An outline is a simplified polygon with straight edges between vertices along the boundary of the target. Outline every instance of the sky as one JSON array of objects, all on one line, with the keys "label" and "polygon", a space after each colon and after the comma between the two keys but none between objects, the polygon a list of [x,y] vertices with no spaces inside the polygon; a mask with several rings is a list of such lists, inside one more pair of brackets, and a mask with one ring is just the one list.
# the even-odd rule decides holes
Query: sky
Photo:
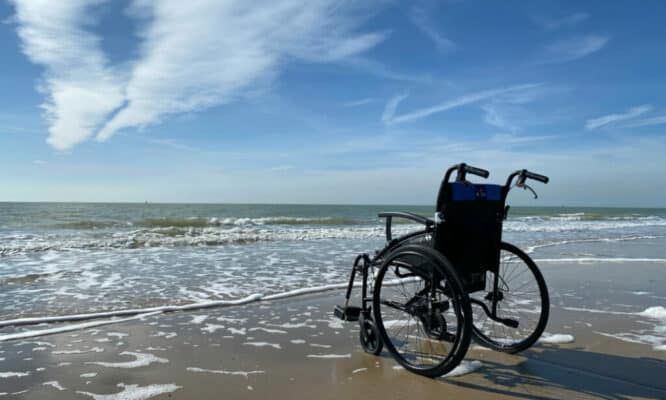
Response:
[{"label": "sky", "polygon": [[598,1],[400,1],[275,0],[267,1],[169,0],[0,0],[0,89],[0,201],[41,201],[392,204],[433,204],[445,168],[462,161],[492,171],[488,182],[503,182],[510,171],[525,168],[551,177],[549,185],[533,184],[540,197],[516,190],[509,203],[521,205],[619,206],[666,207],[666,43],[666,1]]}]

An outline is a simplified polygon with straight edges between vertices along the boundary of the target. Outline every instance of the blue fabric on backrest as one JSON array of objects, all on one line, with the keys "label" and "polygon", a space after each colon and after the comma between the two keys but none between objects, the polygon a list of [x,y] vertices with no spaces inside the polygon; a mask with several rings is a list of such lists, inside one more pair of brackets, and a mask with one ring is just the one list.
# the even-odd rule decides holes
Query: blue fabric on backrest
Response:
[{"label": "blue fabric on backrest", "polygon": [[488,200],[495,200],[493,201],[501,200],[501,194],[502,186],[489,184],[470,184],[455,182],[451,184],[451,201],[465,201]]}]

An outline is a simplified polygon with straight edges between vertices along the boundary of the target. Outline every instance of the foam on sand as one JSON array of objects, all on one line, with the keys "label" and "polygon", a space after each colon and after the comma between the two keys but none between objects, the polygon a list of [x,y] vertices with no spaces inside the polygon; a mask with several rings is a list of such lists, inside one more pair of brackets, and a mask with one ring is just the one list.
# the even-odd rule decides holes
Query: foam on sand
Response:
[{"label": "foam on sand", "polygon": [[153,363],[167,363],[170,361],[167,359],[158,357],[154,355],[149,353],[127,352],[121,352],[120,355],[122,356],[124,355],[133,356],[136,360],[125,362],[86,362],[86,364],[90,364],[113,368],[135,368],[140,367],[147,366]]},{"label": "foam on sand", "polygon": [[240,371],[220,370],[216,370],[204,369],[196,367],[187,367],[186,370],[192,372],[204,372],[208,373],[228,375],[235,376],[243,376],[247,379],[249,375],[258,374],[262,374],[266,372],[262,370],[248,371]]},{"label": "foam on sand", "polygon": [[272,347],[276,349],[281,349],[281,348],[280,344],[271,343],[265,342],[246,342],[242,344],[245,345],[246,345],[258,347]]},{"label": "foam on sand", "polygon": [[483,365],[482,361],[474,360],[469,361],[464,359],[460,364],[451,371],[443,377],[456,377],[468,374],[480,369]]},{"label": "foam on sand", "polygon": [[632,262],[655,263],[666,263],[666,259],[662,258],[637,258],[615,257],[577,257],[575,258],[547,258],[533,259],[537,263],[577,263],[581,264],[596,263],[627,263]]},{"label": "foam on sand", "polygon": [[662,306],[652,306],[637,314],[641,316],[659,320],[666,320],[666,308]]},{"label": "foam on sand", "polygon": [[50,317],[24,318],[0,321],[0,327],[11,326],[29,325],[45,323],[60,322],[69,322],[83,320],[123,316],[142,314],[160,312],[166,312],[183,311],[208,308],[229,306],[246,304],[260,300],[263,296],[260,294],[253,294],[243,298],[232,300],[222,300],[193,303],[182,305],[171,305],[139,309],[116,310],[105,312],[80,314]]},{"label": "foam on sand", "polygon": [[3,335],[0,335],[0,342],[9,340],[22,339],[41,336],[66,332],[85,329],[92,327],[103,326],[103,325],[114,324],[137,319],[140,319],[159,314],[162,312],[154,312],[142,314],[127,318],[106,320],[102,321],[95,321],[77,324],[72,324],[55,328],[35,330]]},{"label": "foam on sand", "polygon": [[67,350],[53,351],[52,354],[57,355],[58,355],[80,354],[93,352],[97,353],[104,352],[104,349],[99,347],[93,347],[93,348],[86,350],[77,349],[73,350]]},{"label": "foam on sand", "polygon": [[22,377],[29,376],[30,374],[30,372],[0,372],[0,378],[7,378]]},{"label": "foam on sand", "polygon": [[261,327],[254,327],[247,330],[251,332],[258,331],[262,331],[268,333],[282,334],[286,334],[289,332],[282,330],[276,329],[272,329]]},{"label": "foam on sand", "polygon": [[66,388],[62,387],[59,383],[58,381],[47,381],[49,382],[45,382],[41,385],[48,386],[50,386],[60,391],[66,390]]},{"label": "foam on sand", "polygon": [[174,392],[182,387],[174,384],[155,384],[141,387],[135,384],[131,385],[127,385],[120,383],[116,386],[124,388],[122,391],[114,394],[98,394],[81,391],[77,391],[77,393],[89,396],[96,400],[144,400],[162,394]]},{"label": "foam on sand", "polygon": [[573,343],[575,340],[574,336],[569,334],[552,334],[544,333],[537,343],[548,344],[562,344]]},{"label": "foam on sand", "polygon": [[307,358],[330,359],[343,358],[351,358],[351,354],[349,353],[347,354],[311,354],[307,355]]}]

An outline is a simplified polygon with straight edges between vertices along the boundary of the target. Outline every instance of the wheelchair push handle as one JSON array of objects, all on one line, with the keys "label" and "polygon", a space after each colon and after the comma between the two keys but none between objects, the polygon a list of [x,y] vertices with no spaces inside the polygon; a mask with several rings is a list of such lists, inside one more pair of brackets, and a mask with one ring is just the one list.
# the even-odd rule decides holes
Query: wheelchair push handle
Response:
[{"label": "wheelchair push handle", "polygon": [[476,167],[471,166],[464,163],[460,163],[453,166],[447,170],[444,178],[444,182],[448,182],[451,174],[455,171],[457,171],[456,182],[464,182],[467,173],[479,176],[483,178],[488,178],[489,174],[489,171]]},{"label": "wheelchair push handle", "polygon": [[549,182],[549,178],[546,176],[538,174],[525,170],[525,177],[528,178],[547,184]]},{"label": "wheelchair push handle", "polygon": [[521,169],[523,170],[518,170],[509,175],[506,183],[506,187],[510,187],[514,178],[518,176],[517,186],[521,186],[525,185],[526,179],[532,179],[546,184],[549,182],[549,178],[547,176],[528,171],[527,169]]}]

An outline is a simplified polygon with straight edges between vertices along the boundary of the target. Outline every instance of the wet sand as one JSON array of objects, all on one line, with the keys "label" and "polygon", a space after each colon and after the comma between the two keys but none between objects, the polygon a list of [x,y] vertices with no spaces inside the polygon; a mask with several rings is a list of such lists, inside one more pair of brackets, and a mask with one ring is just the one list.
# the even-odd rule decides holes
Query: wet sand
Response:
[{"label": "wet sand", "polygon": [[[258,398],[330,399],[351,398],[389,399],[496,398],[552,399],[570,398],[583,399],[666,398],[666,351],[657,350],[654,345],[623,340],[608,335],[634,333],[645,336],[661,332],[664,322],[636,315],[635,310],[666,304],[663,265],[544,264],[542,268],[551,289],[552,309],[547,332],[571,335],[576,339],[570,343],[540,344],[519,355],[504,355],[472,345],[465,362],[480,361],[481,367],[463,376],[428,379],[402,370],[385,350],[379,357],[364,354],[359,345],[357,323],[341,323],[332,317],[332,306],[341,300],[342,291],[337,291],[233,307],[165,314],[89,329],[23,340],[0,342],[0,398],[49,399],[113,399],[174,398],[181,399]],[[617,310],[616,314],[598,311]],[[635,273],[627,275],[629,266]]]}]

